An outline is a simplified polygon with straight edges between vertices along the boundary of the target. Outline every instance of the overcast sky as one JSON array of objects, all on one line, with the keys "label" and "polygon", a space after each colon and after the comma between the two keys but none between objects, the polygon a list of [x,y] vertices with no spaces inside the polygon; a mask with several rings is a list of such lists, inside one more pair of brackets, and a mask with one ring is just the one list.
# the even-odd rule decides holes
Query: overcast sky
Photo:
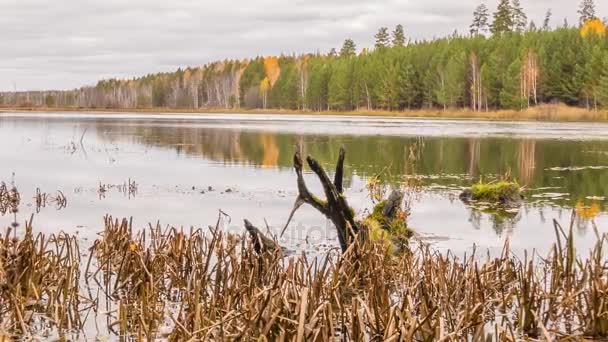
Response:
[{"label": "overcast sky", "polygon": [[[475,6],[479,4],[479,0],[180,0],[0,0],[0,90],[67,89],[95,83],[98,79],[111,77],[128,78],[153,72],[174,70],[181,66],[196,66],[218,59],[323,51],[340,46],[345,37],[353,38],[360,48],[373,45],[373,37],[378,27],[403,24],[409,37],[415,39],[443,36],[454,31],[466,32]],[[553,9],[553,25],[560,25],[566,16],[571,23],[576,23],[578,0],[521,0],[530,19],[540,25],[548,7]],[[608,16],[608,0],[596,0],[599,16]],[[496,0],[485,0],[493,13]]]}]

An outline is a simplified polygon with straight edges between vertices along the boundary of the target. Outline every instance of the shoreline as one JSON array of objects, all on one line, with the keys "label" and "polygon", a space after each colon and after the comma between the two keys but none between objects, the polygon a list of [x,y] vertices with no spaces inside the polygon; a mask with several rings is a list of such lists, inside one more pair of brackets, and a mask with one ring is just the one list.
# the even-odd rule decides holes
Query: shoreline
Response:
[{"label": "shoreline", "polygon": [[476,112],[462,109],[446,110],[437,109],[423,110],[390,111],[380,110],[359,110],[342,112],[338,111],[326,111],[318,112],[299,110],[271,109],[240,109],[206,108],[196,109],[170,108],[91,108],[69,107],[0,107],[0,113],[16,112],[21,113],[47,113],[60,112],[64,113],[77,112],[93,114],[121,114],[125,113],[156,114],[224,114],[228,115],[237,114],[259,114],[327,116],[376,117],[401,118],[450,119],[474,120],[509,121],[554,122],[608,122],[608,110],[590,110],[562,105],[542,105],[536,107],[532,107],[522,111],[510,110],[500,110],[484,112]]}]

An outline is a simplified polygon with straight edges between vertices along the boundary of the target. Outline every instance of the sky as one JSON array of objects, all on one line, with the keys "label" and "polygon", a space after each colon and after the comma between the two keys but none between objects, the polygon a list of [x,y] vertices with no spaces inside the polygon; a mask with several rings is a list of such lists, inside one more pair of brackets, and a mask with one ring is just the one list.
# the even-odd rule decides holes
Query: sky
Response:
[{"label": "sky", "polygon": [[[467,33],[474,9],[480,0],[223,0],[215,1],[197,0],[0,0],[0,91],[58,89],[68,89],[94,84],[102,78],[130,78],[156,72],[175,70],[179,67],[202,65],[215,60],[322,51],[326,52],[333,48],[339,48],[345,38],[353,38],[360,48],[373,46],[373,36],[379,27],[386,26],[392,29],[396,24],[403,24],[410,39],[428,39],[448,35],[456,30]],[[528,16],[540,27],[548,7],[553,11],[553,25],[561,25],[566,16],[571,24],[577,22],[578,0],[520,0]],[[595,0],[599,17],[608,16],[608,0]],[[498,0],[485,0],[492,13]]]}]

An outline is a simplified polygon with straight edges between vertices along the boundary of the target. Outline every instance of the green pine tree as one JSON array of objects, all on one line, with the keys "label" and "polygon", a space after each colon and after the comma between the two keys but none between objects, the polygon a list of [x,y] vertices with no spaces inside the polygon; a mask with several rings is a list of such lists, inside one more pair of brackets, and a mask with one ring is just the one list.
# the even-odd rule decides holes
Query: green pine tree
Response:
[{"label": "green pine tree", "polygon": [[399,85],[398,83],[399,92],[400,106],[410,109],[418,104],[420,95],[418,75],[413,65],[409,63],[403,63],[399,71]]},{"label": "green pine tree", "polygon": [[471,35],[476,36],[487,32],[489,28],[489,12],[487,7],[484,2],[475,9],[473,16],[473,21],[470,27],[470,31]]},{"label": "green pine tree", "polygon": [[596,95],[598,103],[604,108],[608,108],[608,54],[603,59],[603,70],[600,75],[599,78],[598,86],[596,91]]},{"label": "green pine tree", "polygon": [[375,45],[376,49],[380,49],[388,47],[390,43],[390,38],[388,30],[389,29],[385,27],[381,27],[376,35],[374,36],[375,40]]},{"label": "green pine tree", "polygon": [[392,33],[392,42],[393,46],[397,47],[401,47],[405,46],[406,39],[403,25],[400,24],[395,27],[395,29]]},{"label": "green pine tree", "polygon": [[512,8],[511,6],[512,18],[513,28],[519,32],[523,32],[526,28],[528,24],[527,16],[524,11],[521,5],[520,0],[512,0]]},{"label": "green pine tree", "polygon": [[526,102],[526,99],[521,96],[520,88],[521,76],[521,64],[518,58],[508,67],[504,80],[504,86],[500,94],[500,103],[503,108],[507,108],[519,110],[523,109]]},{"label": "green pine tree", "polygon": [[582,0],[578,13],[580,16],[579,23],[581,26],[586,22],[589,20],[597,18],[596,17],[596,15],[595,4],[593,0]]},{"label": "green pine tree", "polygon": [[543,23],[543,30],[547,31],[550,30],[550,25],[552,14],[552,10],[550,9],[548,9],[545,15],[545,17]]},{"label": "green pine tree", "polygon": [[512,31],[514,25],[513,20],[513,15],[511,5],[509,0],[500,0],[496,11],[494,14],[494,20],[491,27],[491,32],[495,35],[499,35],[503,33]]},{"label": "green pine tree", "polygon": [[350,38],[345,40],[342,47],[340,51],[340,56],[349,58],[355,56],[356,54],[356,46],[355,42],[351,39]]},{"label": "green pine tree", "polygon": [[399,104],[399,82],[400,84],[398,68],[392,64],[388,66],[381,83],[378,94],[378,98],[381,108],[390,110],[397,109]]}]

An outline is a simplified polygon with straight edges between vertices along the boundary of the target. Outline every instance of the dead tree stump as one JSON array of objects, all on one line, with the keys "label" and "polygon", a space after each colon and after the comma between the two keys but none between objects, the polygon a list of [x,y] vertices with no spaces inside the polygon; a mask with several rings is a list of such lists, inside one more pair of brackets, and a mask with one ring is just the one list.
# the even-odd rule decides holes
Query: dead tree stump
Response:
[{"label": "dead tree stump", "polygon": [[[362,222],[354,220],[354,210],[350,207],[344,194],[343,182],[344,170],[345,151],[343,147],[340,150],[333,182],[329,177],[324,169],[311,155],[306,158],[306,162],[322,184],[326,200],[321,199],[311,193],[307,187],[303,174],[303,162],[299,150],[294,154],[294,167],[297,177],[298,194],[287,222],[281,232],[281,237],[285,233],[296,212],[302,205],[307,204],[316,209],[331,221],[337,229],[340,246],[344,254],[355,239],[363,239],[368,236],[370,228],[370,222],[372,227],[376,226],[388,233],[390,240],[395,240],[391,233],[401,231],[394,229],[397,222],[406,229],[402,213],[401,203],[404,195],[401,191],[394,191],[386,201],[382,202],[382,208],[377,214],[371,215]],[[246,219],[245,225],[254,241],[254,247],[257,252],[279,248],[275,241],[266,237]],[[374,236],[379,234],[374,230]]]}]

